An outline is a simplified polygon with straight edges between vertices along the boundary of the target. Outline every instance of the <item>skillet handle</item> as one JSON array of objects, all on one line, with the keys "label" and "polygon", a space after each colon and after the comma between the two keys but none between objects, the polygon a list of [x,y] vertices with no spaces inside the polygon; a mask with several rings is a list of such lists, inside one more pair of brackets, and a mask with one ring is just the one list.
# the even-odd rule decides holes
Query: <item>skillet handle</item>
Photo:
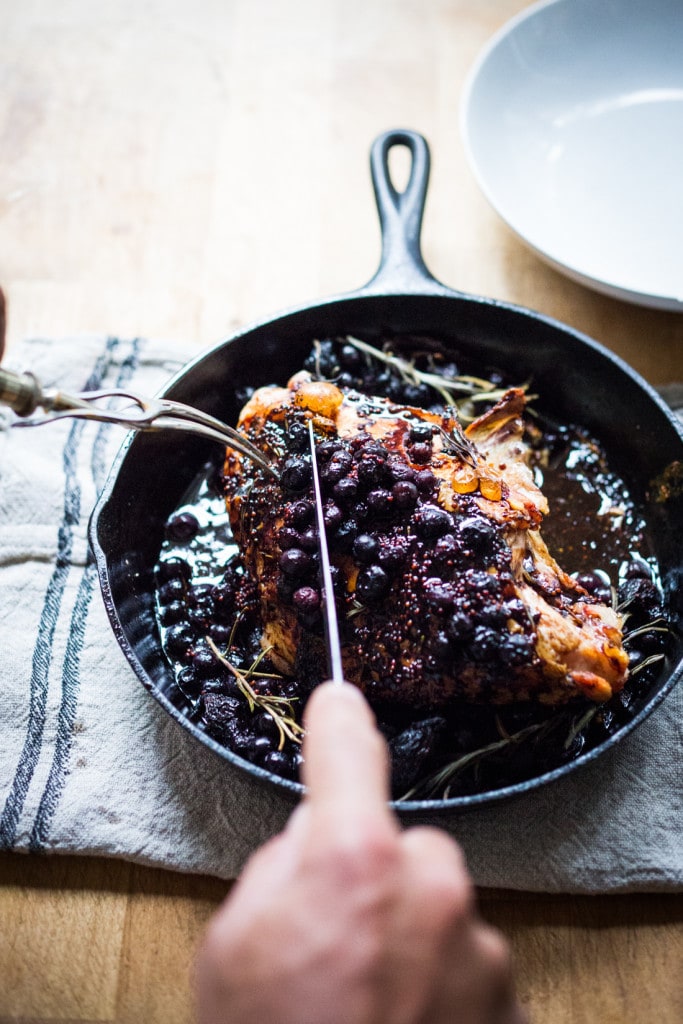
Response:
[{"label": "skillet handle", "polygon": [[[370,162],[372,178],[382,234],[382,254],[378,269],[373,277],[360,291],[364,294],[378,294],[396,292],[443,293],[451,291],[433,277],[425,265],[421,252],[420,237],[430,169],[430,157],[428,145],[424,137],[415,131],[397,129],[388,131],[376,138],[371,148]],[[409,180],[403,192],[398,192],[392,182],[388,161],[390,150],[396,146],[406,146],[410,152],[412,161]]]}]

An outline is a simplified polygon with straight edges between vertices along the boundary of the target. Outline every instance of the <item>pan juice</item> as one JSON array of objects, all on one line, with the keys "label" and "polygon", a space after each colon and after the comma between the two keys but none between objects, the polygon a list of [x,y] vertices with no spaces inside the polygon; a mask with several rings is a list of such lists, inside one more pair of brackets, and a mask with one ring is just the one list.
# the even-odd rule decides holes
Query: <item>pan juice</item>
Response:
[{"label": "pan juice", "polygon": [[[541,530],[552,555],[589,592],[592,601],[625,606],[625,645],[629,653],[630,677],[624,690],[601,706],[581,699],[553,708],[530,701],[496,706],[458,701],[446,707],[397,708],[387,703],[375,705],[378,722],[390,745],[394,798],[418,799],[441,798],[494,790],[545,774],[604,742],[632,717],[654,678],[665,639],[657,564],[649,551],[646,521],[597,441],[578,426],[559,425],[536,416],[530,431],[531,462],[536,480],[551,505]],[[220,466],[203,467],[168,522],[157,569],[157,617],[165,652],[174,672],[177,704],[209,735],[246,761],[286,779],[297,779],[301,761],[300,726],[305,700],[325,669],[316,665],[317,679],[311,679],[310,666],[300,679],[279,674],[261,649],[261,623],[256,588],[245,569],[233,536],[222,492]],[[368,393],[389,392],[392,399],[437,408],[444,400],[421,385],[367,362],[342,341],[314,346],[306,368],[322,379],[346,376],[341,384],[366,386]],[[493,384],[505,386],[502,375],[493,373]]]}]

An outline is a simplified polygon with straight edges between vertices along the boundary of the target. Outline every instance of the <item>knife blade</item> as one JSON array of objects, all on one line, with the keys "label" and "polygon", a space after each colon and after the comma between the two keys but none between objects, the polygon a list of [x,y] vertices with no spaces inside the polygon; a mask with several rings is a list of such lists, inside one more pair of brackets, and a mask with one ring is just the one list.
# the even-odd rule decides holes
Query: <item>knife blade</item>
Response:
[{"label": "knife blade", "polygon": [[318,547],[320,559],[320,574],[322,586],[322,606],[329,677],[335,684],[344,682],[340,637],[334,594],[322,499],[315,446],[315,440],[312,421],[309,420],[309,440],[315,501]]}]

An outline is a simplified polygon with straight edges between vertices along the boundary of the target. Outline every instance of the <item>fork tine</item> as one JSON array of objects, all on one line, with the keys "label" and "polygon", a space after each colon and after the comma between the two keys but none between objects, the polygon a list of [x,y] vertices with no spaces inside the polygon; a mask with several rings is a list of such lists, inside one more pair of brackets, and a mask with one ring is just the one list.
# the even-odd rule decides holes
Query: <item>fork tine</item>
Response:
[{"label": "fork tine", "polygon": [[[24,418],[14,426],[39,426],[67,417],[92,420],[119,425],[129,429],[149,432],[168,429],[183,430],[232,448],[238,451],[276,479],[280,476],[265,454],[236,429],[194,407],[166,399],[149,399],[123,389],[114,389],[85,392],[72,396],[54,389],[44,389],[32,374],[18,374],[0,368],[0,403],[7,404],[22,417],[30,416],[38,407],[45,410],[45,416],[29,419]],[[101,408],[94,403],[116,399],[125,399],[131,404],[121,409]]]}]

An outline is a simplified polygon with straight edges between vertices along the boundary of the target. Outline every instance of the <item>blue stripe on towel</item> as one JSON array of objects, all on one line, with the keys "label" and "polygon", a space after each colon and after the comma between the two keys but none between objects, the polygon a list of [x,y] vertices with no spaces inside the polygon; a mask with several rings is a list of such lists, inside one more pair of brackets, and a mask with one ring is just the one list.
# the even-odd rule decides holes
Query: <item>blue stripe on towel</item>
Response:
[{"label": "blue stripe on towel", "polygon": [[[30,849],[34,851],[41,849],[44,845],[65,784],[73,741],[80,683],[81,658],[89,608],[97,578],[97,571],[94,556],[89,548],[87,561],[80,583],[72,614],[69,636],[64,659],[62,678],[62,698],[58,719],[56,743],[52,764],[34,823],[30,841]],[[101,424],[94,441],[91,454],[91,471],[98,496],[104,484],[107,470],[106,454],[106,440],[112,426],[108,424]],[[137,339],[132,342],[131,351],[121,365],[115,387],[123,389],[138,368],[141,342]]]},{"label": "blue stripe on towel", "polygon": [[[29,719],[26,736],[15,774],[0,820],[0,849],[10,849],[15,841],[18,824],[41,752],[46,716],[48,681],[55,632],[71,563],[74,529],[80,520],[80,504],[81,492],[77,474],[77,455],[85,423],[76,419],[70,429],[63,451],[63,463],[65,482],[63,513],[59,528],[55,566],[45,594],[33,656],[30,690]],[[83,390],[98,390],[110,364],[119,340],[108,338],[104,351],[98,358]]]}]

